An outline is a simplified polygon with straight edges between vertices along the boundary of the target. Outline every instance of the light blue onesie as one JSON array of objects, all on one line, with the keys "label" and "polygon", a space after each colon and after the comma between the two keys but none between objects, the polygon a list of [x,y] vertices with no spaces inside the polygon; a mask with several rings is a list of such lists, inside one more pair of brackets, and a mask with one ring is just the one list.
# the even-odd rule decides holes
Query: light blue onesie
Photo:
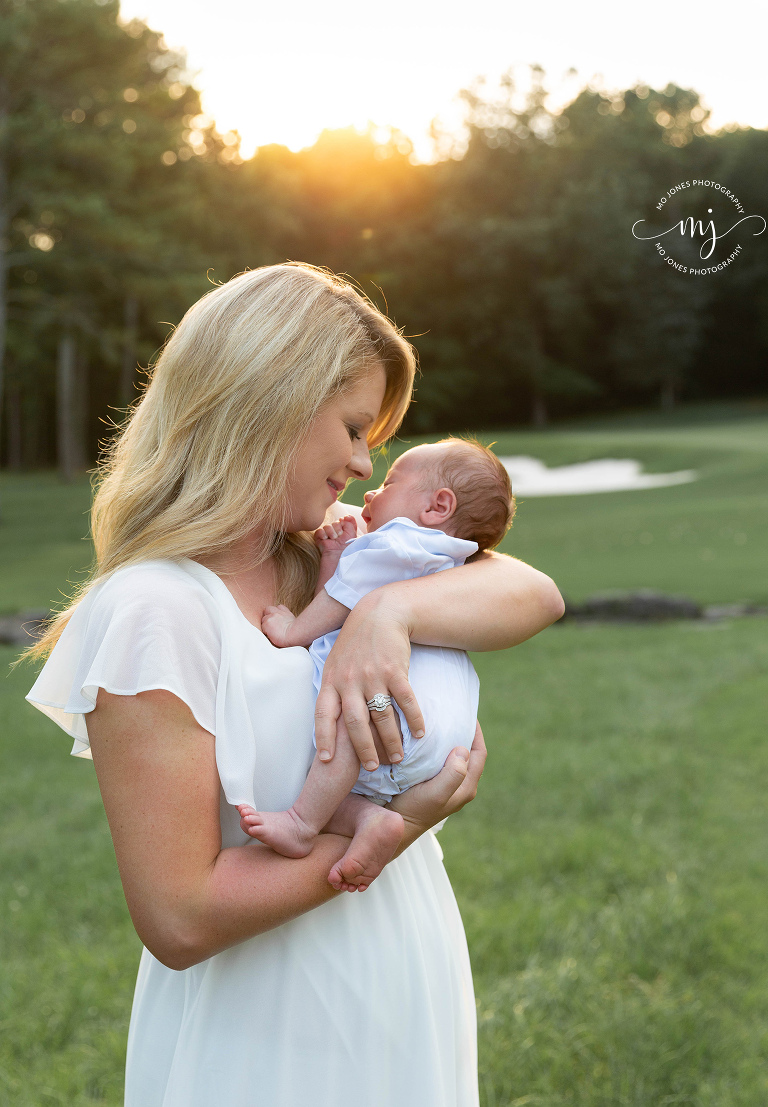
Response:
[{"label": "light blue onesie", "polygon": [[[394,795],[436,775],[442,768],[449,753],[456,745],[471,746],[476,728],[480,682],[466,652],[448,648],[413,644],[408,678],[425,719],[425,736],[417,740],[412,737],[402,712],[397,708],[402,729],[404,758],[399,764],[379,767],[370,773],[362,768],[353,790],[381,804],[387,803]],[[366,594],[385,584],[421,577],[460,565],[479,548],[476,543],[452,537],[443,531],[420,527],[409,519],[401,517],[390,521],[373,532],[354,539],[344,549],[335,573],[324,588],[329,595],[350,609]],[[337,630],[315,640],[309,650],[314,664],[314,687],[319,692],[325,661],[338,635]]]}]

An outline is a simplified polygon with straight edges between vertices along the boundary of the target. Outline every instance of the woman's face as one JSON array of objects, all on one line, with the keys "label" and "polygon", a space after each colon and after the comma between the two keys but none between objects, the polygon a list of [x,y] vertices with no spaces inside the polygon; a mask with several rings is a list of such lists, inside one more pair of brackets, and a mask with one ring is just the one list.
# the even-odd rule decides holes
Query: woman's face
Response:
[{"label": "woman's face", "polygon": [[338,497],[350,479],[369,479],[373,471],[366,437],[378,415],[384,396],[386,381],[384,368],[377,366],[342,394],[334,397],[323,406],[311,426],[297,457],[295,468],[288,490],[288,533],[304,530],[314,530],[322,525],[327,510]]}]

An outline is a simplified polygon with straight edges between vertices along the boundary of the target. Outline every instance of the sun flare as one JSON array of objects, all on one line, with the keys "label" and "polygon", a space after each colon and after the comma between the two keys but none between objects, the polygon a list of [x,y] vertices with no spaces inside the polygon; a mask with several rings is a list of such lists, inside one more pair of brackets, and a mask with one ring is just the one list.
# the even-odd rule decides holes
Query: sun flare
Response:
[{"label": "sun flare", "polygon": [[547,70],[553,107],[565,103],[593,77],[609,88],[625,88],[641,80],[661,89],[670,81],[697,89],[713,112],[713,124],[718,127],[731,120],[759,127],[768,126],[768,107],[762,87],[761,28],[768,29],[767,10],[760,0],[742,0],[738,22],[718,19],[718,57],[712,55],[708,15],[712,4],[688,0],[665,12],[663,34],[658,22],[605,0],[587,0],[577,7],[568,0],[549,0],[544,6],[521,6],[506,0],[486,0],[469,12],[455,0],[392,0],[383,15],[380,9],[363,10],[346,0],[322,9],[306,0],[285,0],[278,11],[248,0],[218,0],[213,19],[210,6],[202,0],[122,0],[122,18],[145,18],[174,48],[185,48],[207,113],[215,119],[221,131],[238,130],[246,157],[258,146],[276,142],[296,149],[312,144],[322,129],[390,125],[410,136],[420,159],[431,156],[430,124],[437,117],[444,132],[459,132],[462,119],[456,94],[481,73],[494,77],[510,67],[539,63]]}]

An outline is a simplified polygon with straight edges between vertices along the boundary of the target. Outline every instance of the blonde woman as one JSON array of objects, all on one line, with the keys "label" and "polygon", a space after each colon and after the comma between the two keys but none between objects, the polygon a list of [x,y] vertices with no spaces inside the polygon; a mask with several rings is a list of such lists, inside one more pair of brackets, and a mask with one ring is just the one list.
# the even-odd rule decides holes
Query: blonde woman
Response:
[{"label": "blonde woman", "polygon": [[284,264],[248,272],[217,288],[191,308],[164,349],[147,389],[105,466],[92,514],[97,566],[91,583],[37,647],[48,660],[28,698],[75,738],[73,753],[93,757],[131,918],[144,945],[129,1034],[125,1102],[130,1107],[469,1107],[477,1103],[474,1000],[463,928],[432,828],[474,796],[485,754],[479,727],[472,751],[456,749],[439,776],[393,801],[406,825],[401,850],[364,897],[335,893],[326,876],[349,844],[341,834],[323,833],[306,859],[287,859],[246,837],[231,802],[284,810],[298,794],[311,761],[314,712],[319,750],[333,754],[336,720],[342,714],[361,761],[372,766],[403,754],[392,709],[372,717],[365,704],[377,693],[390,693],[416,733],[424,725],[407,679],[410,640],[473,651],[507,648],[540,631],[561,614],[562,602],[551,580],[512,558],[487,554],[472,564],[373,592],[352,611],[326,664],[323,688],[314,706],[310,656],[302,647],[275,649],[259,629],[264,608],[279,600],[300,611],[311,599],[319,559],[310,532],[351,509],[336,502],[349,480],[371,477],[370,450],[395,432],[411,398],[414,352],[390,322],[343,280],[303,264]]}]

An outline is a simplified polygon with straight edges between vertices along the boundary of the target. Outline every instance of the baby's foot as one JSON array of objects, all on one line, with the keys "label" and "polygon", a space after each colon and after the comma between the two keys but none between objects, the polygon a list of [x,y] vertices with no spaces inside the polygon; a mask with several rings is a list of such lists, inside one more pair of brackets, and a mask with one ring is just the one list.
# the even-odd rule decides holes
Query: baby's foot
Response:
[{"label": "baby's foot", "polygon": [[263,633],[268,637],[273,644],[279,647],[283,647],[291,644],[289,640],[290,630],[296,618],[286,605],[268,606],[263,616],[261,625]]},{"label": "baby's foot", "polygon": [[240,825],[245,833],[271,847],[276,852],[289,858],[300,858],[309,854],[317,834],[291,809],[280,812],[258,812],[248,805],[243,804],[236,807],[241,817]]},{"label": "baby's foot", "polygon": [[349,541],[357,538],[357,522],[354,516],[348,515],[337,521],[320,527],[314,533],[314,538],[322,557],[332,557],[338,559]]},{"label": "baby's foot", "polygon": [[394,855],[401,841],[404,830],[403,817],[391,810],[387,810],[370,802],[359,819],[353,839],[347,851],[338,863],[331,869],[328,879],[335,889],[352,892],[366,890]]}]

